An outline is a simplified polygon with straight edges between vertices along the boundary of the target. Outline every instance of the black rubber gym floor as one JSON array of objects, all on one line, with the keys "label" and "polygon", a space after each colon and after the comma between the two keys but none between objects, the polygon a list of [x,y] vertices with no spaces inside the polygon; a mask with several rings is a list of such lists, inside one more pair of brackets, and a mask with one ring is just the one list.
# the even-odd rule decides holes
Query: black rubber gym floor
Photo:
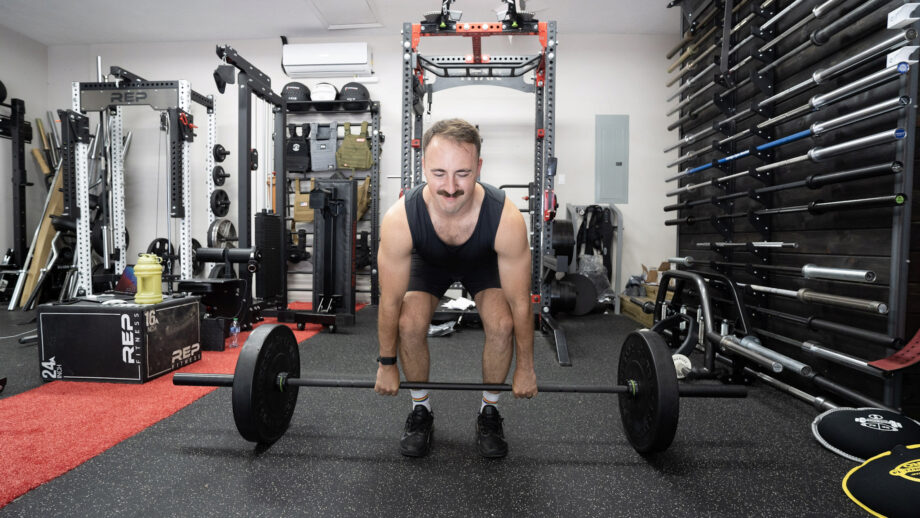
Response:
[{"label": "black rubber gym floor", "polygon": [[[809,426],[817,410],[769,387],[755,384],[747,399],[681,399],[680,426],[674,444],[665,453],[646,459],[634,452],[622,432],[615,395],[542,394],[532,400],[518,401],[504,393],[499,403],[511,452],[504,460],[480,459],[473,440],[479,392],[438,392],[431,394],[435,418],[434,446],[428,458],[409,459],[398,454],[398,442],[410,405],[407,391],[392,399],[379,396],[367,389],[302,389],[290,431],[270,448],[261,450],[240,438],[233,423],[230,389],[220,389],[74,469],[18,498],[0,511],[0,516],[547,516],[863,516],[841,490],[841,478],[856,465],[822,448],[812,437]],[[540,382],[614,383],[619,343],[637,325],[625,317],[599,314],[564,321],[574,366],[559,367],[551,343],[538,334],[534,353]],[[370,379],[376,372],[376,307],[358,311],[356,326],[309,339],[301,345],[303,376]],[[481,330],[465,328],[451,336],[431,339],[432,381],[480,381]],[[5,339],[0,346],[0,376],[10,376],[11,383],[3,397],[39,381],[36,350]],[[18,332],[5,315],[3,329]]]}]

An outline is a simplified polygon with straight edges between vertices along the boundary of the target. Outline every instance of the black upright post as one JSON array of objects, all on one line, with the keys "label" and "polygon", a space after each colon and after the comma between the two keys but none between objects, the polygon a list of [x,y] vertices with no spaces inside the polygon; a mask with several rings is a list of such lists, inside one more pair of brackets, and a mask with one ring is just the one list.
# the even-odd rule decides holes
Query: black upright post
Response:
[{"label": "black upright post", "polygon": [[[274,191],[276,212],[281,220],[282,235],[286,236],[287,228],[290,215],[288,208],[287,181],[287,167],[285,161],[285,151],[284,140],[287,110],[286,101],[283,100],[282,105],[273,107],[274,118],[273,147],[275,171],[275,178]],[[279,295],[280,299],[279,307],[286,308],[288,303],[287,274],[287,260],[290,251],[287,237],[282,237],[280,245],[280,260],[277,266],[283,274]]]},{"label": "black upright post", "polygon": [[[238,220],[238,248],[250,248],[252,241],[250,219],[252,215],[252,208],[250,188],[251,159],[251,135],[252,109],[251,90],[249,86],[249,75],[241,71],[238,76],[237,83],[239,88],[238,95],[238,190],[237,194]],[[248,306],[252,299],[252,275],[246,268],[240,268],[239,277],[245,280],[247,289],[243,290],[243,305]]]},{"label": "black upright post", "polygon": [[26,231],[26,188],[28,184],[25,166],[25,157],[24,144],[26,139],[24,134],[25,118],[25,104],[23,100],[13,98],[11,102],[10,127],[12,150],[11,154],[12,162],[12,172],[13,190],[12,194],[13,218],[13,229],[14,243],[12,259],[15,265],[22,266],[24,261],[27,248]]}]

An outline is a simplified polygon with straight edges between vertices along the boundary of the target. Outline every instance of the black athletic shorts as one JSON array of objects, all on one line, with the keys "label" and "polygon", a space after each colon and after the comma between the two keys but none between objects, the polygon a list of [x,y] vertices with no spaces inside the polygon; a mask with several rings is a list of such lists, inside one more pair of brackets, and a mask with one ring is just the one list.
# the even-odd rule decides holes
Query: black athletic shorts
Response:
[{"label": "black athletic shorts", "polygon": [[429,264],[413,251],[411,258],[411,270],[408,291],[423,291],[440,298],[454,282],[460,282],[473,297],[482,290],[501,287],[498,269],[497,260],[487,261],[465,271],[449,271],[442,266]]}]

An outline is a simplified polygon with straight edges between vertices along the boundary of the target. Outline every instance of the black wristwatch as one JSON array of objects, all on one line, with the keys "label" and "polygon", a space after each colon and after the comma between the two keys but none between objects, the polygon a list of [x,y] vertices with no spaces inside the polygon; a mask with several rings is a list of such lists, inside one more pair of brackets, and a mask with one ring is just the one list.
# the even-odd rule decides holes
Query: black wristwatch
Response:
[{"label": "black wristwatch", "polygon": [[397,357],[386,357],[378,356],[376,361],[383,365],[387,366],[391,365],[395,365],[397,362]]}]

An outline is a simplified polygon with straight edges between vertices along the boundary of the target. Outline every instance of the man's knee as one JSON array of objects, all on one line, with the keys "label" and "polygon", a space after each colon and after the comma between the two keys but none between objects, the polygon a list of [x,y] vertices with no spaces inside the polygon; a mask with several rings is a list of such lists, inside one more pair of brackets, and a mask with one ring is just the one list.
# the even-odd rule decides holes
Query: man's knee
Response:
[{"label": "man's knee", "polygon": [[417,339],[426,335],[430,321],[421,312],[415,311],[406,311],[404,308],[399,317],[398,327],[400,336],[411,339]]},{"label": "man's knee", "polygon": [[495,343],[510,343],[513,333],[513,319],[510,313],[502,312],[495,316],[487,323],[484,322],[484,331]]}]

